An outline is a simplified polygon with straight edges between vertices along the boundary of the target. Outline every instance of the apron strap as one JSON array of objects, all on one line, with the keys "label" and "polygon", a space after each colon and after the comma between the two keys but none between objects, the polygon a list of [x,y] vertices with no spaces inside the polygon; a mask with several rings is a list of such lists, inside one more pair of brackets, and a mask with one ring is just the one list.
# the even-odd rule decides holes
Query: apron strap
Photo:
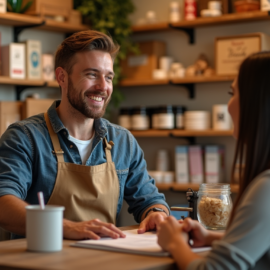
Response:
[{"label": "apron strap", "polygon": [[105,152],[107,161],[107,163],[109,162],[113,162],[112,159],[111,152],[112,146],[115,144],[111,141],[108,143],[106,138],[104,136],[104,140],[103,140],[105,148]]},{"label": "apron strap", "polygon": [[61,148],[57,134],[55,133],[53,129],[47,112],[46,113],[45,111],[44,116],[46,123],[51,139],[54,149],[53,154],[55,154],[57,158],[58,163],[60,162],[64,162],[64,158],[63,156],[64,152]]}]

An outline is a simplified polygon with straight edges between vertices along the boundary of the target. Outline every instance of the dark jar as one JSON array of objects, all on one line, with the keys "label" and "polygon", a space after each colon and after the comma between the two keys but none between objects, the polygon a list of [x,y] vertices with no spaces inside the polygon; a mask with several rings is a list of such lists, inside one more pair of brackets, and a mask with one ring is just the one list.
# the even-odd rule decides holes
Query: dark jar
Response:
[{"label": "dark jar", "polygon": [[149,116],[148,116],[146,107],[135,107],[132,109],[131,122],[131,129],[136,130],[145,130],[149,129]]},{"label": "dark jar", "polygon": [[118,120],[119,125],[127,129],[131,129],[131,115],[130,115],[131,113],[129,108],[121,108],[119,113]]}]

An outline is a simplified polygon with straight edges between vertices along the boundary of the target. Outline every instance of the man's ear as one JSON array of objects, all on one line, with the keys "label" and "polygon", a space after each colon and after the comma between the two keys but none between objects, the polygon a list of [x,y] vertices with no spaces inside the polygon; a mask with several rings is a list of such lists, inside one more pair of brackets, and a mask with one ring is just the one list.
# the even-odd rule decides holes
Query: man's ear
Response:
[{"label": "man's ear", "polygon": [[57,67],[55,71],[55,76],[58,83],[62,90],[62,92],[65,92],[66,88],[67,90],[68,84],[68,75],[66,71],[61,67]]}]

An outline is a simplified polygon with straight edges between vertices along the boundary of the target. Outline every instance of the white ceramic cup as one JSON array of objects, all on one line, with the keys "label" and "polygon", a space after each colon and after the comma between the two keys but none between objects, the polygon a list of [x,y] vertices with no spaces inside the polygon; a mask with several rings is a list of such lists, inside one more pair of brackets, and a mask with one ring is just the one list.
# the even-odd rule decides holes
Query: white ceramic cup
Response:
[{"label": "white ceramic cup", "polygon": [[46,205],[44,209],[41,209],[39,205],[30,205],[26,207],[26,228],[27,248],[29,251],[42,252],[54,252],[62,250],[63,240],[63,212],[65,208],[61,206],[48,206]]},{"label": "white ceramic cup", "polygon": [[171,57],[166,56],[162,56],[161,58],[160,56],[159,63],[159,67],[160,69],[165,71],[168,72],[169,72],[170,69],[173,62],[173,58]]},{"label": "white ceramic cup", "polygon": [[229,115],[228,108],[227,104],[218,104],[213,106],[212,121],[213,125],[213,129],[218,130],[229,130],[233,127],[232,126],[231,116]]}]

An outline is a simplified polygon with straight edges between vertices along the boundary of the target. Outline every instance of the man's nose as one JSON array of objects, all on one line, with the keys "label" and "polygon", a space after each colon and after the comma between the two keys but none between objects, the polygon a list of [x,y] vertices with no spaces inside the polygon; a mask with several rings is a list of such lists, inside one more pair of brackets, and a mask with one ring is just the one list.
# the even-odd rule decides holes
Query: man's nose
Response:
[{"label": "man's nose", "polygon": [[100,76],[96,82],[95,88],[99,90],[99,89],[102,90],[106,90],[107,85],[106,82],[105,78],[102,76]]}]

